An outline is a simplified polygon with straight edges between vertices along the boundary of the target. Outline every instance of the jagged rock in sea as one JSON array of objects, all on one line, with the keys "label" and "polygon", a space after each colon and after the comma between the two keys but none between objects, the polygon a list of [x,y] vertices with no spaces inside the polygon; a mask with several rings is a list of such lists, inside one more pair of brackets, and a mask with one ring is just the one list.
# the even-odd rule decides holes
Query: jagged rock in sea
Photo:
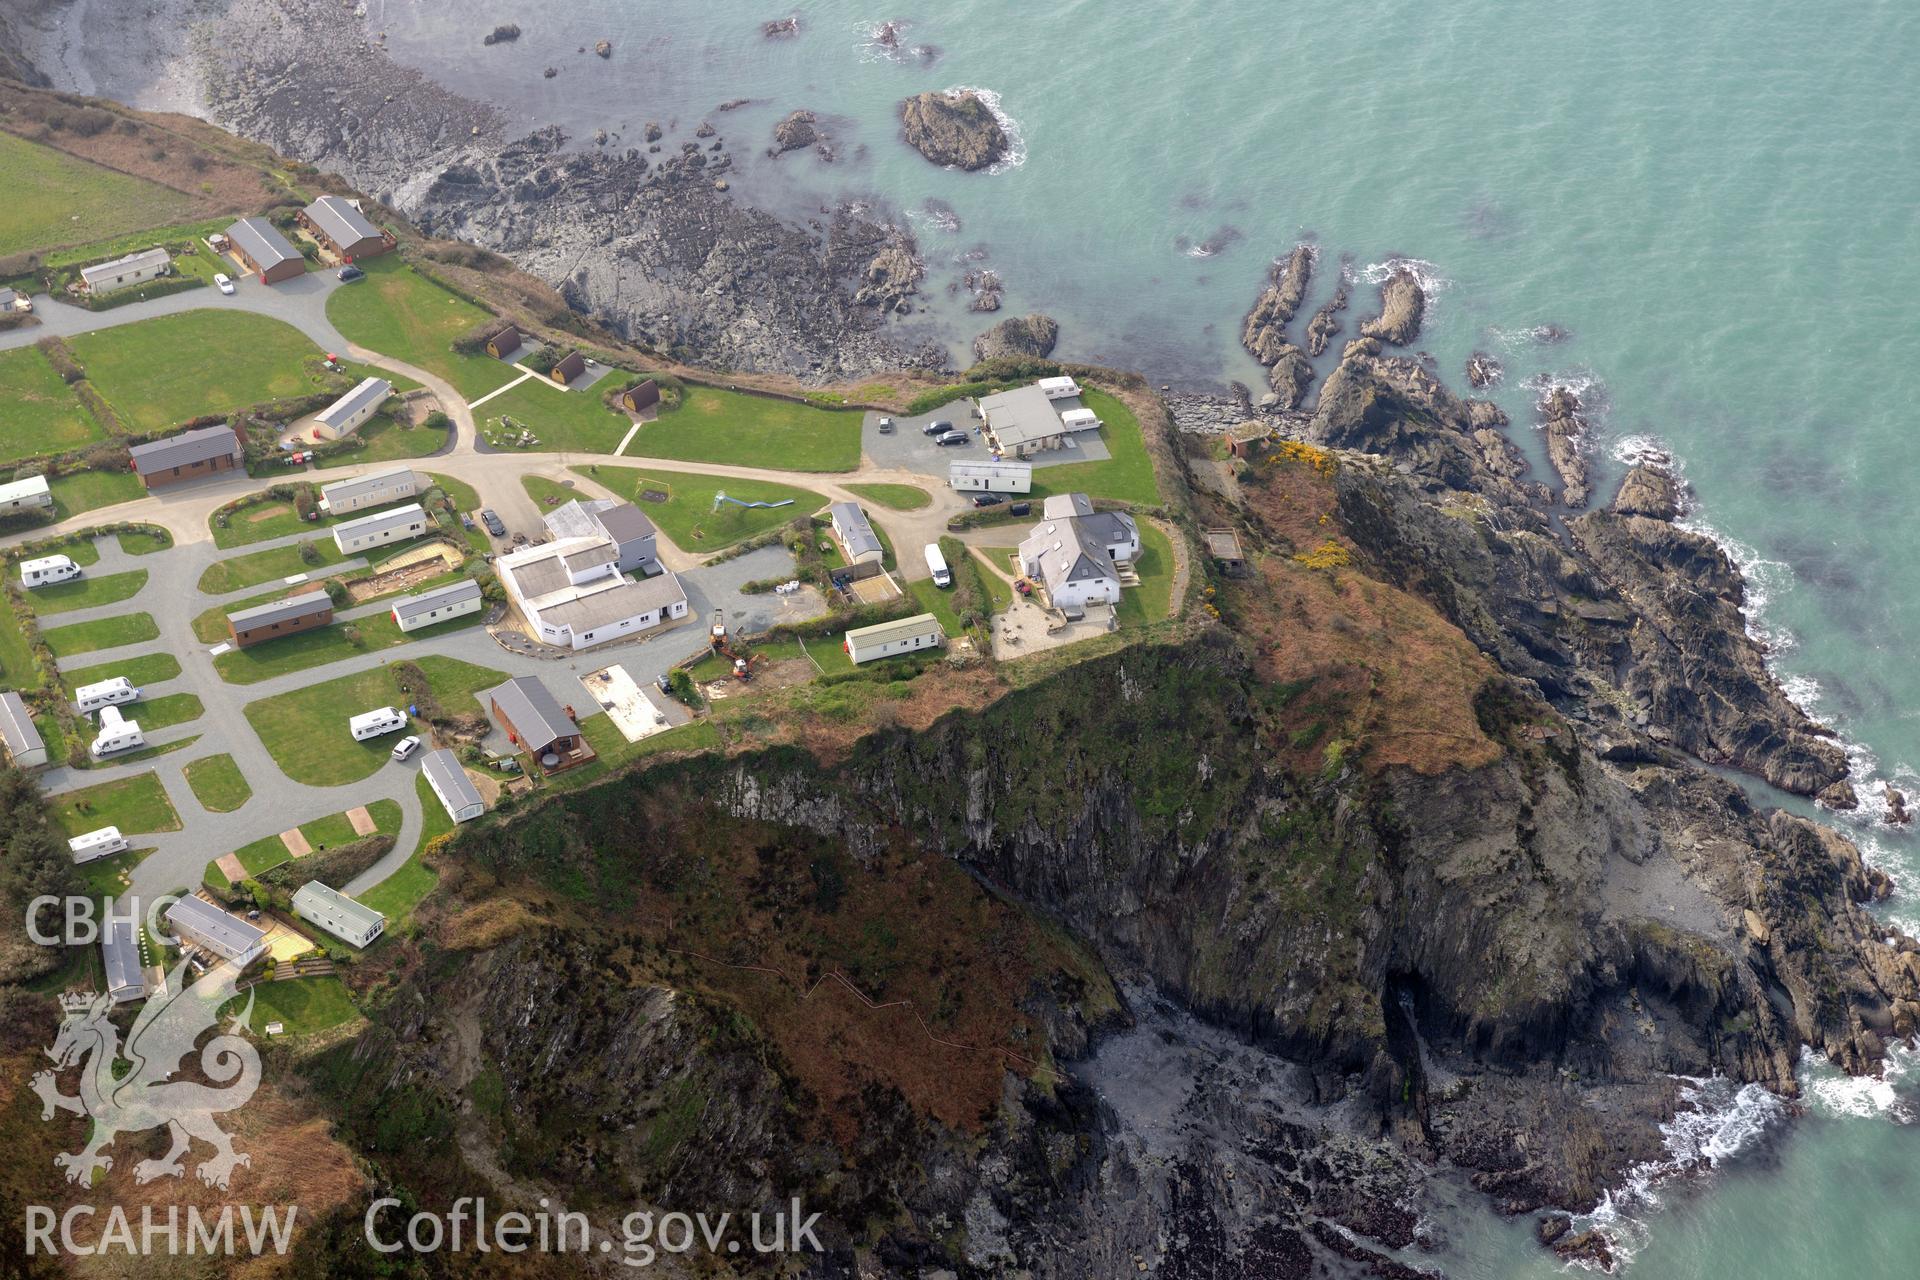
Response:
[{"label": "jagged rock in sea", "polygon": [[817,115],[810,110],[799,109],[792,112],[776,124],[773,130],[773,142],[767,153],[770,157],[814,146],[822,139],[817,127]]},{"label": "jagged rock in sea", "polygon": [[1665,469],[1642,464],[1632,467],[1624,478],[1611,508],[1618,514],[1641,516],[1653,519],[1671,521],[1679,515],[1681,508],[1679,486],[1673,474]]},{"label": "jagged rock in sea", "polygon": [[1591,497],[1590,469],[1585,449],[1587,426],[1577,397],[1568,387],[1553,385],[1538,404],[1549,459],[1562,483],[1561,502],[1571,510],[1585,509]]},{"label": "jagged rock in sea", "polygon": [[521,28],[514,23],[496,25],[482,40],[483,45],[490,46],[501,43],[507,43],[517,40],[522,34]]},{"label": "jagged rock in sea", "polygon": [[762,36],[767,39],[785,39],[795,37],[800,32],[800,18],[798,14],[763,22],[761,28]]},{"label": "jagged rock in sea", "polygon": [[1343,276],[1332,296],[1317,309],[1307,325],[1306,336],[1308,353],[1315,358],[1322,355],[1329,345],[1331,338],[1339,333],[1342,327],[1337,313],[1346,309],[1349,302],[1349,286]]},{"label": "jagged rock in sea", "polygon": [[908,312],[912,306],[907,299],[917,291],[918,283],[924,275],[924,264],[904,245],[895,243],[883,246],[868,264],[863,275],[863,282],[854,295],[856,304],[875,307],[883,312],[889,311]]},{"label": "jagged rock in sea", "polygon": [[664,135],[664,129],[658,121],[649,121],[645,124],[643,132],[645,140],[650,143],[655,143],[660,141]]},{"label": "jagged rock in sea", "polygon": [[1407,346],[1417,337],[1424,312],[1425,294],[1413,272],[1404,267],[1392,272],[1381,285],[1381,314],[1363,323],[1360,331],[1363,335],[1391,345]]},{"label": "jagged rock in sea", "polygon": [[1283,343],[1273,354],[1268,371],[1268,382],[1275,399],[1273,407],[1283,410],[1293,410],[1302,403],[1314,375],[1307,355],[1298,347]]},{"label": "jagged rock in sea", "polygon": [[1046,357],[1052,352],[1059,334],[1058,322],[1041,313],[1032,313],[1022,317],[1010,317],[1000,321],[974,338],[972,348],[976,360],[984,361],[1004,356]]},{"label": "jagged rock in sea", "polygon": [[1497,359],[1485,352],[1475,351],[1468,358],[1466,364],[1466,375],[1469,385],[1476,389],[1483,389],[1498,381],[1503,374],[1503,367]]},{"label": "jagged rock in sea", "polygon": [[984,169],[1003,159],[1010,151],[1011,141],[984,99],[972,91],[927,92],[906,99],[899,105],[905,141],[934,163],[967,171]]},{"label": "jagged rock in sea", "polygon": [[1269,269],[1268,282],[1243,321],[1242,345],[1261,365],[1272,365],[1290,345],[1283,331],[1300,306],[1311,278],[1315,256],[1310,246],[1299,245]]},{"label": "jagged rock in sea", "polygon": [[970,272],[964,283],[973,291],[968,310],[978,313],[996,313],[1002,305],[1004,285],[998,273],[990,268],[978,273],[977,277]]}]

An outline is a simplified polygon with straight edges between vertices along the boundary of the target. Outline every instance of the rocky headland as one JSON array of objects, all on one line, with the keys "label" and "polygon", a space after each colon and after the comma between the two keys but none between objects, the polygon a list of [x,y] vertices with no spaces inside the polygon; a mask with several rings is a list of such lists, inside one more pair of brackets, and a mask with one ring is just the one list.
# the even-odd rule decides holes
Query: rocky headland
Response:
[{"label": "rocky headland", "polygon": [[1411,344],[1418,335],[1425,308],[1425,292],[1413,271],[1403,267],[1394,270],[1381,284],[1381,313],[1363,323],[1360,330],[1363,336],[1376,339],[1389,345],[1405,346]]},{"label": "rocky headland", "polygon": [[1314,374],[1307,354],[1287,339],[1286,328],[1303,302],[1312,274],[1316,255],[1310,246],[1299,245],[1270,268],[1268,282],[1242,322],[1242,345],[1254,359],[1268,369],[1269,394],[1263,402],[1268,408],[1292,410],[1302,405]]},{"label": "rocky headland", "polygon": [[986,169],[1007,157],[1013,144],[987,102],[979,94],[969,91],[946,92],[934,91],[913,96],[900,103],[902,135],[907,143],[935,164],[968,171]]},{"label": "rocky headland", "polygon": [[1025,316],[1008,318],[1000,321],[974,338],[972,348],[976,360],[983,361],[1006,357],[1043,358],[1051,354],[1059,336],[1059,324],[1050,317],[1036,312]]}]

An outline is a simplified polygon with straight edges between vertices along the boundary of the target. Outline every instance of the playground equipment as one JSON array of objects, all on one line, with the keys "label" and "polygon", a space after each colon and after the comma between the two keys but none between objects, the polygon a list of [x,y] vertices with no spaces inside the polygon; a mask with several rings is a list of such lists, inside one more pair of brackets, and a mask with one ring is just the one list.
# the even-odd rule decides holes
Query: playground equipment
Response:
[{"label": "playground equipment", "polygon": [[728,503],[745,508],[771,509],[793,505],[794,500],[790,499],[775,501],[747,501],[731,497],[722,490],[716,493],[710,514],[717,513],[721,504]]}]

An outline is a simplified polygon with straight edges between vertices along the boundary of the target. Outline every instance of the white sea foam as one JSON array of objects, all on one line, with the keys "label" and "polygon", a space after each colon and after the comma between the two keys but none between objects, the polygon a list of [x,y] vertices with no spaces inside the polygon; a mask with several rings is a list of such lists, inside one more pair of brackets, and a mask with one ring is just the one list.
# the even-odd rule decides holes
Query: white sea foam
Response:
[{"label": "white sea foam", "polygon": [[1426,296],[1429,306],[1436,295],[1448,289],[1453,282],[1443,275],[1435,264],[1422,259],[1403,257],[1391,257],[1381,262],[1367,264],[1360,273],[1360,279],[1368,284],[1380,285],[1402,270],[1410,273]]},{"label": "white sea foam", "polygon": [[1510,329],[1491,328],[1489,332],[1494,342],[1509,352],[1565,340],[1569,335],[1555,325],[1539,325]]},{"label": "white sea foam", "polygon": [[1645,1162],[1628,1170],[1621,1185],[1608,1191],[1594,1211],[1579,1221],[1581,1226],[1603,1229],[1619,1261],[1628,1262],[1649,1236],[1648,1216],[1663,1205],[1660,1187],[1685,1174],[1703,1175],[1747,1150],[1788,1113],[1786,1103],[1757,1084],[1736,1085],[1724,1077],[1688,1078],[1680,1093],[1682,1108],[1661,1130],[1668,1155],[1665,1159]]},{"label": "white sea foam", "polygon": [[1885,1117],[1906,1125],[1920,1119],[1920,1111],[1912,1097],[1913,1085],[1920,1080],[1920,1052],[1898,1043],[1890,1049],[1881,1076],[1851,1076],[1831,1064],[1824,1056],[1803,1048],[1796,1074],[1810,1111],[1826,1116],[1862,1118]]}]

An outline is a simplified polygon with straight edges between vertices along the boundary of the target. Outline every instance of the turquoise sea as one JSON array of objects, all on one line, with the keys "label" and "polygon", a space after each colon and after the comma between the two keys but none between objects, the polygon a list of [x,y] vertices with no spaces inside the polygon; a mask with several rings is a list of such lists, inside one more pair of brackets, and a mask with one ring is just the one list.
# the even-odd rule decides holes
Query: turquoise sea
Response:
[{"label": "turquoise sea", "polygon": [[[1421,343],[1455,384],[1470,350],[1492,351],[1508,368],[1497,394],[1527,441],[1533,377],[1576,380],[1594,408],[1597,453],[1659,445],[1676,456],[1698,499],[1694,517],[1737,547],[1759,584],[1755,617],[1797,693],[1857,744],[1862,776],[1920,790],[1920,753],[1920,359],[1920,14],[1909,0],[1818,5],[1746,0],[1530,3],[1525,0],[1315,0],[1286,6],[1177,0],[955,1],[892,12],[870,0],[803,0],[797,38],[766,41],[758,27],[782,11],[732,0],[575,0],[566,6],[367,0],[368,24],[399,58],[499,105],[525,126],[560,122],[585,145],[596,127],[637,146],[646,120],[668,124],[670,145],[710,118],[740,162],[733,186],[744,198],[795,211],[851,196],[915,223],[930,264],[931,317],[958,343],[980,326],[943,289],[965,263],[999,270],[1011,309],[1043,308],[1063,323],[1062,354],[1140,367],[1161,382],[1215,385],[1256,372],[1236,347],[1237,324],[1271,259],[1305,238],[1322,250],[1313,307],[1347,255],[1358,273],[1397,254],[1421,260],[1437,289]],[[1911,1275],[1920,1256],[1919,1070],[1915,1082],[1835,1082],[1812,1064],[1803,1116],[1749,1096],[1677,1143],[1722,1157],[1708,1185],[1666,1183],[1617,1207],[1644,1277]],[[898,142],[894,105],[906,93],[964,85],[992,90],[1020,136],[1019,159],[996,173],[942,172]],[[1557,1271],[1516,1225],[1470,1217],[1449,1227],[1451,1275],[1523,1278]],[[1888,914],[1920,929],[1920,845],[1870,823],[1879,798],[1871,785],[1866,812],[1844,822],[1908,891]],[[799,106],[821,114],[839,158],[763,157],[772,122]],[[481,49],[485,27],[511,19],[526,29],[518,44]],[[872,38],[886,19],[900,20],[896,49]],[[577,51],[604,37],[615,44],[609,61]],[[1547,345],[1529,335],[1548,324],[1571,336]]]}]

